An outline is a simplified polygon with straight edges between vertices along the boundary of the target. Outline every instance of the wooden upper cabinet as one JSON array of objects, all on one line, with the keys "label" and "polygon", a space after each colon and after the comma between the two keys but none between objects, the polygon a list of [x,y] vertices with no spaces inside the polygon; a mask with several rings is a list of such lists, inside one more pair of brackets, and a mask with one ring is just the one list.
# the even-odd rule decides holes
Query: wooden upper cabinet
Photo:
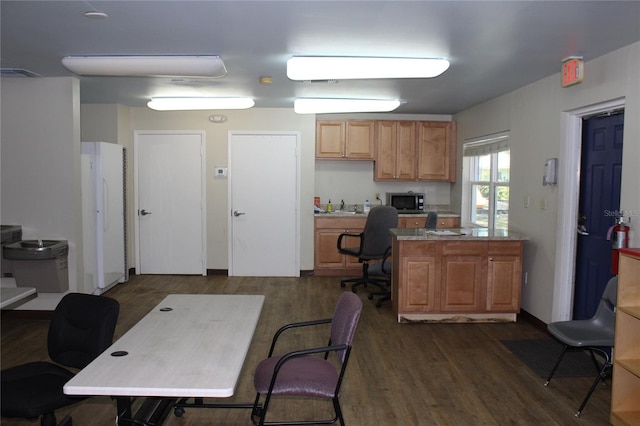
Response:
[{"label": "wooden upper cabinet", "polygon": [[404,121],[376,121],[376,152],[375,181],[455,181],[456,141],[456,129],[455,122]]},{"label": "wooden upper cabinet", "polygon": [[336,159],[343,158],[344,154],[345,136],[345,121],[322,121],[318,120],[316,124],[316,158],[329,158]]},{"label": "wooden upper cabinet", "polygon": [[317,120],[316,125],[316,159],[374,160],[374,134],[375,122],[367,120]]},{"label": "wooden upper cabinet", "polygon": [[418,180],[437,181],[455,181],[456,141],[455,122],[420,122],[418,126]]},{"label": "wooden upper cabinet", "polygon": [[376,125],[376,151],[375,180],[379,181],[408,180],[415,180],[416,176],[416,122],[410,121],[378,121]]},{"label": "wooden upper cabinet", "polygon": [[346,139],[345,148],[346,158],[353,159],[374,160],[374,147],[375,121],[364,121],[348,120],[345,125]]}]

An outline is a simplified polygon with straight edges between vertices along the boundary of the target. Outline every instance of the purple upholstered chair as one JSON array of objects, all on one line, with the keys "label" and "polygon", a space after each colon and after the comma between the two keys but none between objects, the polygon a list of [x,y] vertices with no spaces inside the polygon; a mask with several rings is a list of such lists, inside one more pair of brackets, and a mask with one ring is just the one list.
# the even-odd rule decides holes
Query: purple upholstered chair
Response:
[{"label": "purple upholstered chair", "polygon": [[[254,373],[254,383],[257,393],[252,413],[252,422],[257,425],[290,424],[330,424],[338,421],[344,426],[344,421],[339,402],[340,389],[348,362],[353,340],[362,309],[362,303],[358,296],[350,292],[343,292],[338,301],[332,318],[288,324],[280,328],[274,335],[268,358],[259,363]],[[293,396],[332,399],[336,417],[329,420],[291,422],[264,422],[271,396]],[[273,355],[277,340],[283,332],[290,329],[310,326],[331,323],[330,336],[327,346],[300,350],[277,356]],[[337,360],[333,363],[327,358],[330,352],[335,353]],[[260,404],[262,394],[266,395],[264,403]]]}]

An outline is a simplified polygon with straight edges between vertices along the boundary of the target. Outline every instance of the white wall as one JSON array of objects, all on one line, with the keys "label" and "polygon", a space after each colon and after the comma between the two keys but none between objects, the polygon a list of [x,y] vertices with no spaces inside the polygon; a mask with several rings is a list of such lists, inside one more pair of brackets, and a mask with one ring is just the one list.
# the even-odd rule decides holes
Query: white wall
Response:
[{"label": "white wall", "polygon": [[[313,224],[314,170],[315,146],[315,115],[296,115],[292,109],[256,108],[247,110],[215,112],[227,116],[226,123],[215,124],[207,120],[212,111],[166,112],[153,111],[147,108],[130,108],[130,126],[131,132],[139,130],[204,130],[206,135],[207,213],[208,269],[228,269],[228,259],[227,246],[228,232],[227,227],[229,210],[227,205],[228,195],[226,179],[214,178],[214,166],[227,166],[228,158],[228,132],[252,130],[267,131],[299,131],[301,135],[301,217],[300,221],[301,243],[301,270],[313,270]],[[277,208],[278,200],[274,199],[273,204],[264,208]]]},{"label": "white wall", "polygon": [[[458,166],[462,159],[462,143],[467,139],[507,130],[511,131],[511,150],[510,229],[528,234],[531,238],[525,245],[524,258],[524,271],[528,272],[528,283],[523,286],[522,308],[547,323],[553,321],[553,299],[558,296],[559,289],[553,285],[556,268],[556,237],[557,231],[560,181],[558,186],[542,186],[542,175],[545,158],[559,157],[559,168],[566,164],[561,147],[567,142],[562,127],[562,116],[564,112],[624,97],[626,102],[621,209],[633,214],[631,246],[640,246],[638,227],[640,223],[640,180],[640,124],[637,119],[640,115],[640,43],[636,43],[609,54],[585,63],[585,79],[582,84],[561,89],[559,73],[474,107],[455,116],[458,126]],[[458,167],[458,178],[451,195],[452,204],[459,205],[461,198],[461,167]],[[528,196],[530,200],[529,208],[525,207],[524,200]],[[561,286],[572,286],[573,283],[557,283]],[[546,203],[546,209],[540,207]]]},{"label": "white wall", "polygon": [[[77,278],[83,274],[83,266],[77,259],[77,253],[82,253],[82,230],[80,168],[80,130],[79,81],[71,77],[54,78],[3,78],[0,83],[2,92],[1,101],[1,223],[22,225],[24,239],[66,239],[69,243],[68,267],[70,291],[77,291]],[[61,294],[41,295],[22,307],[25,309],[53,309],[61,298]]]}]

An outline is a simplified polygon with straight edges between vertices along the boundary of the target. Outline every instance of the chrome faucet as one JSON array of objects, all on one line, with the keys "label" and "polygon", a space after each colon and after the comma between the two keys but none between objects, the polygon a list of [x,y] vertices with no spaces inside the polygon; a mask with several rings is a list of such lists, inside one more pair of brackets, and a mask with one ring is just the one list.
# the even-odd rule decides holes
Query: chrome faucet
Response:
[{"label": "chrome faucet", "polygon": [[341,200],[340,209],[342,211],[346,210],[345,209],[345,205],[344,200]]}]

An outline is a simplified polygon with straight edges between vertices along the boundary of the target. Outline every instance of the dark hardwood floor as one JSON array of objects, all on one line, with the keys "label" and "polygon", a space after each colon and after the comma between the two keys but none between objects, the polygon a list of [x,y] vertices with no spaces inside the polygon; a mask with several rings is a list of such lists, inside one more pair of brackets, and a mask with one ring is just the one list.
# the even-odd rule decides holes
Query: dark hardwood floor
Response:
[{"label": "dark hardwood floor", "polygon": [[[508,351],[500,340],[545,337],[545,332],[525,320],[504,324],[397,324],[388,303],[377,309],[361,290],[364,306],[341,398],[345,420],[348,425],[609,425],[610,383],[599,386],[579,419],[573,416],[593,378],[555,378],[547,389],[545,382]],[[249,278],[217,276],[132,276],[129,282],[115,287],[105,294],[121,302],[121,310],[115,337],[121,336],[169,293],[213,293],[266,294],[266,301],[235,395],[230,402],[253,402],[252,373],[254,366],[266,356],[273,332],[284,323],[331,316],[336,301],[341,291],[338,278],[305,277],[301,278]],[[10,313],[2,315],[1,364],[3,369],[26,361],[47,360],[46,337],[47,320],[17,318]],[[114,425],[115,404],[109,397],[95,397],[58,411],[58,420],[70,412],[75,426]],[[250,425],[249,411],[237,409],[187,409],[183,417],[169,416],[166,425]],[[273,416],[330,414],[330,405],[319,402],[281,399],[273,404]],[[292,346],[303,341],[313,344],[325,344],[325,333],[316,333],[293,339]],[[39,425],[40,422],[2,418],[2,425]]]}]

